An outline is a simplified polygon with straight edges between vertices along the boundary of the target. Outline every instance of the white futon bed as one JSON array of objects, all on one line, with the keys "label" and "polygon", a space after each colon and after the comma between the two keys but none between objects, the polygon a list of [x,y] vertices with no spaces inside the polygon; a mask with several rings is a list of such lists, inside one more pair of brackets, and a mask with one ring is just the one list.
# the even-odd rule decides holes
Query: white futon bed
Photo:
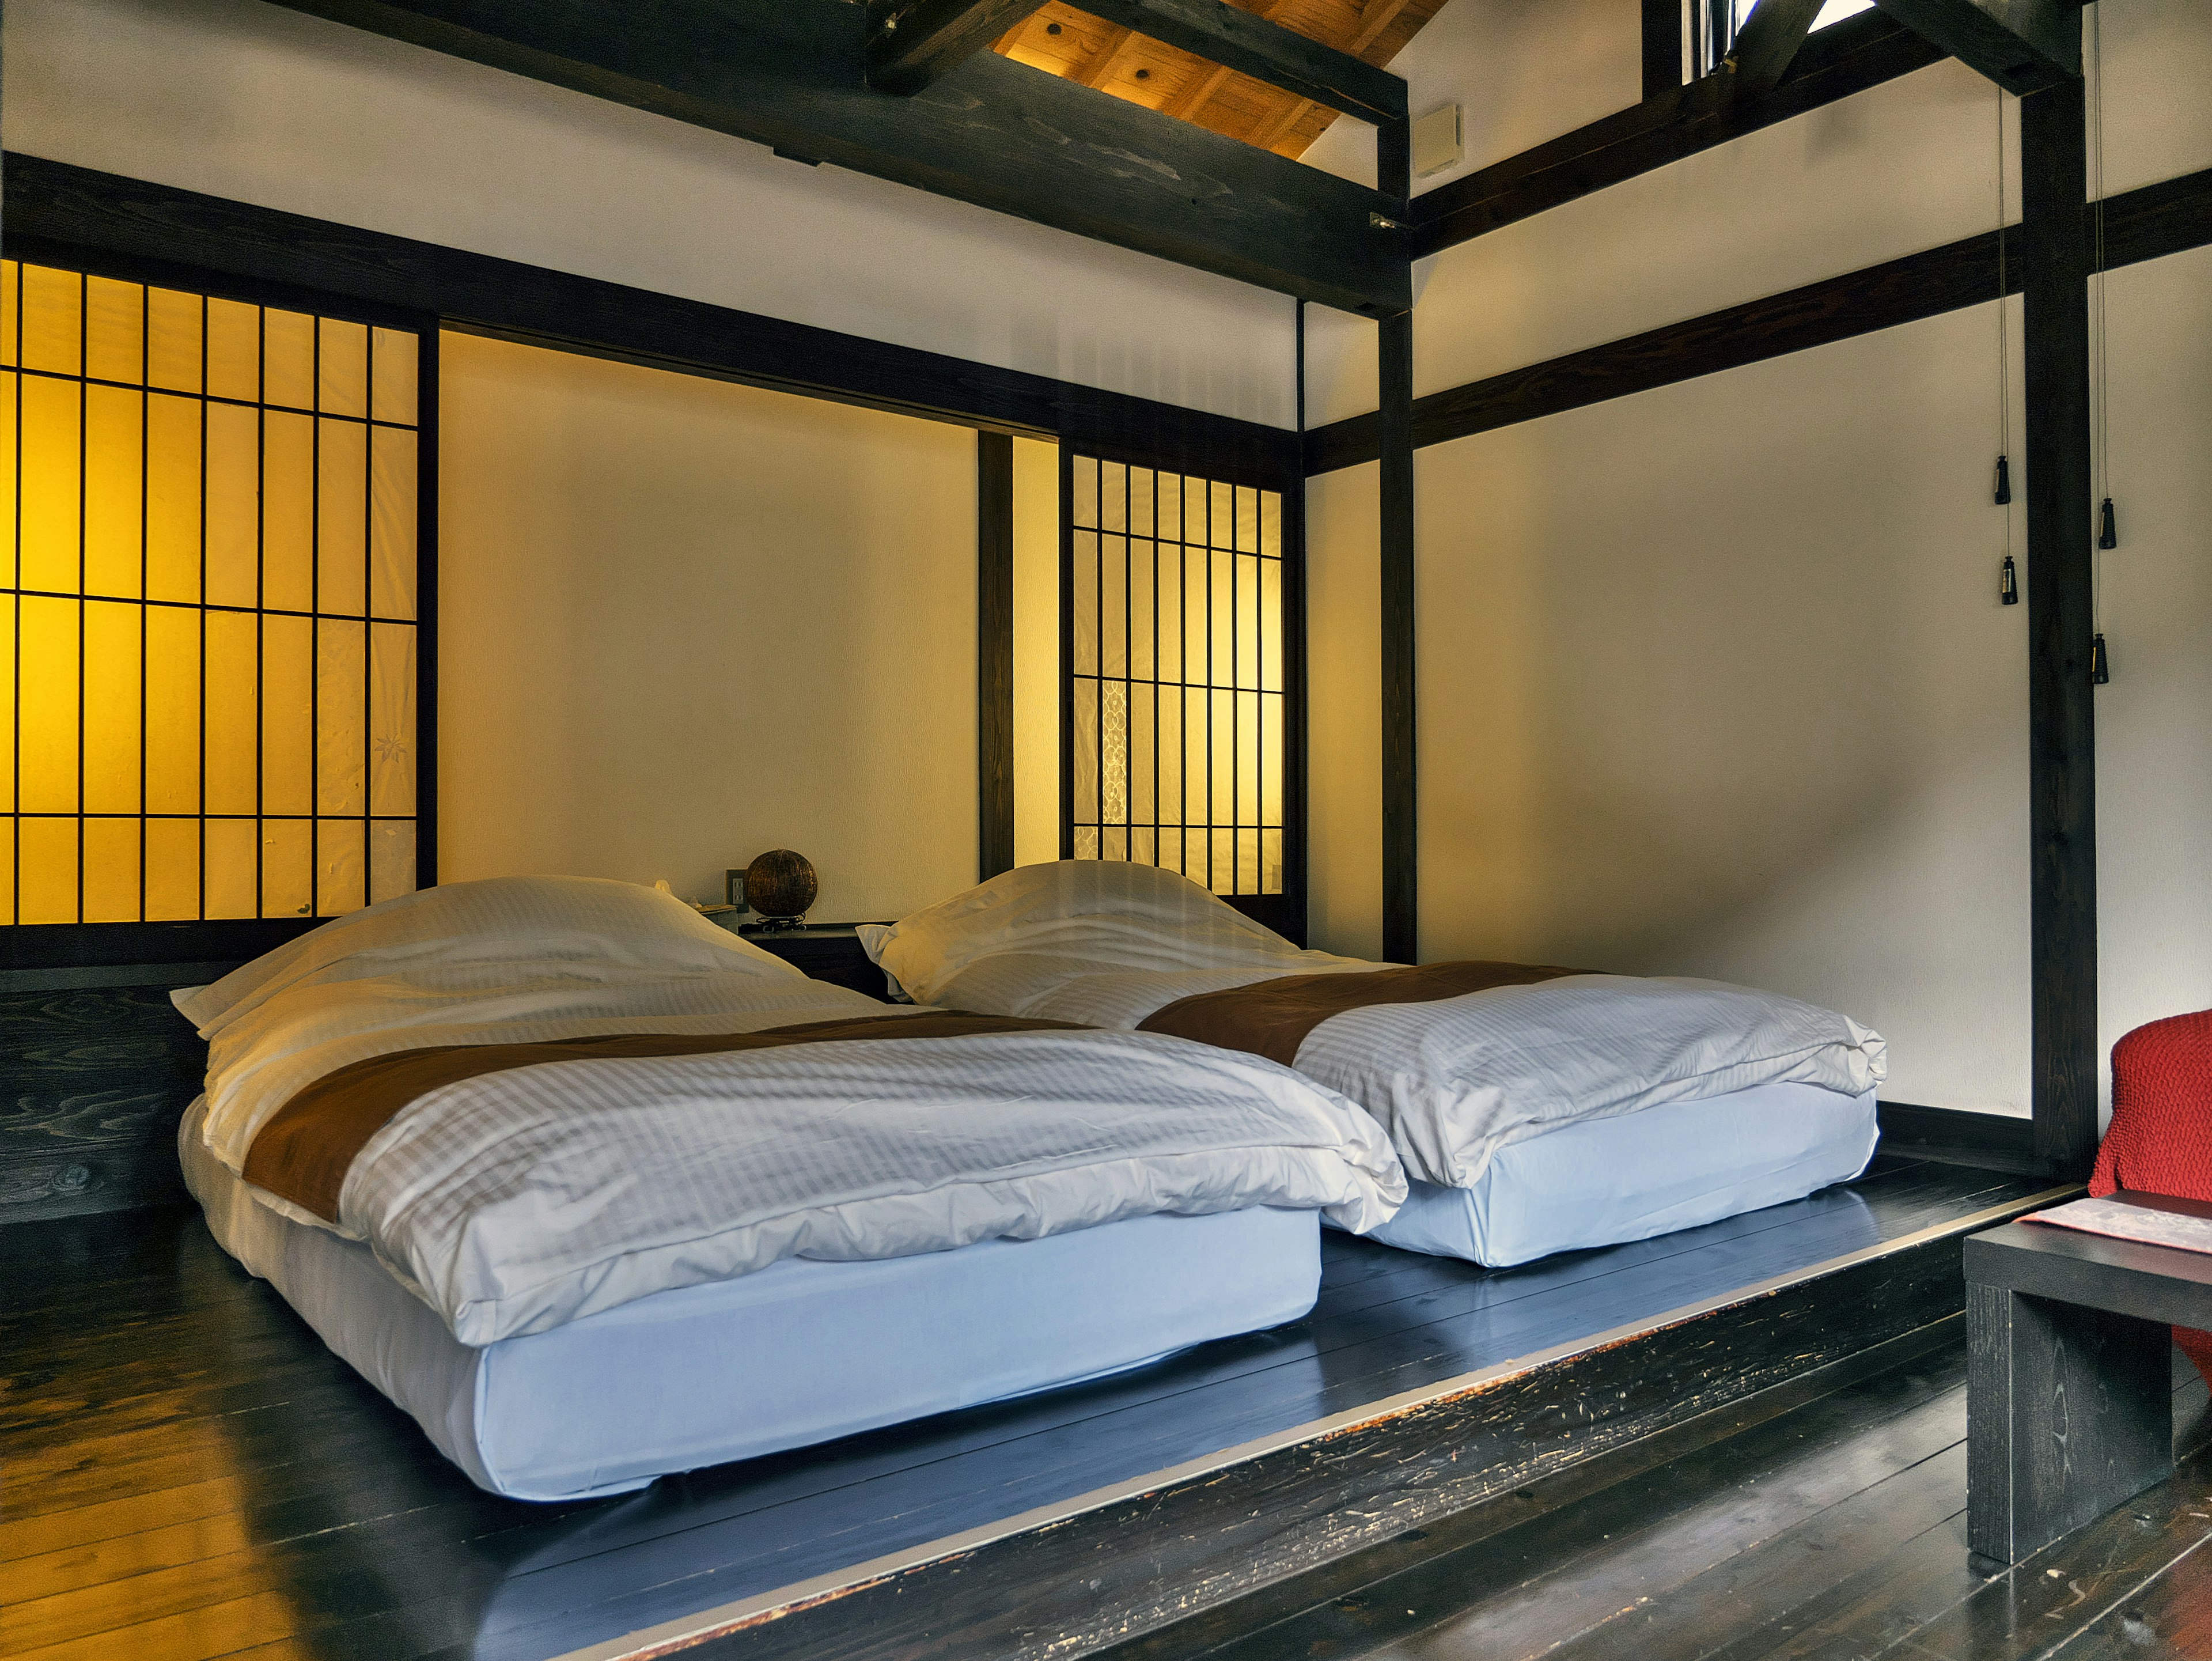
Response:
[{"label": "white futon bed", "polygon": [[177,1002],[211,1042],[208,1091],[180,1128],[181,1162],[216,1236],[483,1488],[520,1498],[557,1500],[623,1492],[658,1476],[1105,1374],[1204,1341],[1297,1319],[1317,1293],[1319,1219],[1370,1229],[1400,1203],[1405,1181],[1386,1137],[1352,1104],[1286,1069],[1176,1039],[902,1012],[805,977],[653,890],[577,879],[510,879],[436,888],[337,920]]},{"label": "white futon bed", "polygon": [[1849,1018],[1790,999],[1723,983],[1474,963],[1409,969],[1298,949],[1179,874],[1135,863],[1073,861],[1022,867],[891,925],[862,930],[869,954],[915,999],[964,1009],[1182,1034],[1274,1056],[1364,1105],[1389,1131],[1411,1178],[1408,1201],[1370,1235],[1396,1246],[1504,1267],[1564,1250],[1642,1239],[1798,1198],[1862,1171],[1877,1141],[1875,1089],[1886,1073],[1885,1041]]}]

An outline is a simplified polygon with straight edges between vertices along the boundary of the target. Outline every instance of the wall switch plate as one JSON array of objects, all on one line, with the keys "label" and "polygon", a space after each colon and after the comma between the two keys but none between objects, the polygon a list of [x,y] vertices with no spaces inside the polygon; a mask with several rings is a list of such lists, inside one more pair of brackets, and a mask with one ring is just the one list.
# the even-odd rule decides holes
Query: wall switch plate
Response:
[{"label": "wall switch plate", "polygon": [[1459,164],[1463,155],[1462,105],[1455,101],[1437,107],[1415,120],[1412,128],[1412,166],[1416,177],[1428,177]]}]

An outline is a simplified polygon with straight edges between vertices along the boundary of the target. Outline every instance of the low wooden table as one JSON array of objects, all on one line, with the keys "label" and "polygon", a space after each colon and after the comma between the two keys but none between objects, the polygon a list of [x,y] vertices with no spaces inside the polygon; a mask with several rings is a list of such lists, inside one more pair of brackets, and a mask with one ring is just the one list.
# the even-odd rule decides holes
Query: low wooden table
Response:
[{"label": "low wooden table", "polygon": [[[2048,1225],[2013,1222],[1965,1242],[1969,1354],[1969,1546],[1979,1556],[2014,1564],[2166,1476],[2172,1467],[2172,1324],[2212,1329],[2212,1255],[2112,1238]],[[2166,1201],[2166,1208],[2208,1214],[2197,1202]]]}]

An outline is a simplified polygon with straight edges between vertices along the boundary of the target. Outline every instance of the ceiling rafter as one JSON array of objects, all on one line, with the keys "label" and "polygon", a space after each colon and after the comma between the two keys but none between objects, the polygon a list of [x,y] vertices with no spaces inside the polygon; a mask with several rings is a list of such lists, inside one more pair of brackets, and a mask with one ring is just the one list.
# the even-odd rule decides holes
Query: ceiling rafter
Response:
[{"label": "ceiling rafter", "polygon": [[1127,27],[1120,28],[1118,36],[1077,75],[1070,77],[1084,86],[1097,88],[1114,76],[1142,50],[1143,39]]}]

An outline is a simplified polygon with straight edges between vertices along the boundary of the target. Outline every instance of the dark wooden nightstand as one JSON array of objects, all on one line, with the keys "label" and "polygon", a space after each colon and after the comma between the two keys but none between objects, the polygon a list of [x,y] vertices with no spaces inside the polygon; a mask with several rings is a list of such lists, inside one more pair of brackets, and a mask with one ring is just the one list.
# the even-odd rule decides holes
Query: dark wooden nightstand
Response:
[{"label": "dark wooden nightstand", "polygon": [[884,971],[870,961],[858,940],[855,923],[823,923],[779,930],[766,929],[757,925],[735,929],[739,937],[801,970],[809,977],[845,987],[882,1001],[890,1001]]}]

